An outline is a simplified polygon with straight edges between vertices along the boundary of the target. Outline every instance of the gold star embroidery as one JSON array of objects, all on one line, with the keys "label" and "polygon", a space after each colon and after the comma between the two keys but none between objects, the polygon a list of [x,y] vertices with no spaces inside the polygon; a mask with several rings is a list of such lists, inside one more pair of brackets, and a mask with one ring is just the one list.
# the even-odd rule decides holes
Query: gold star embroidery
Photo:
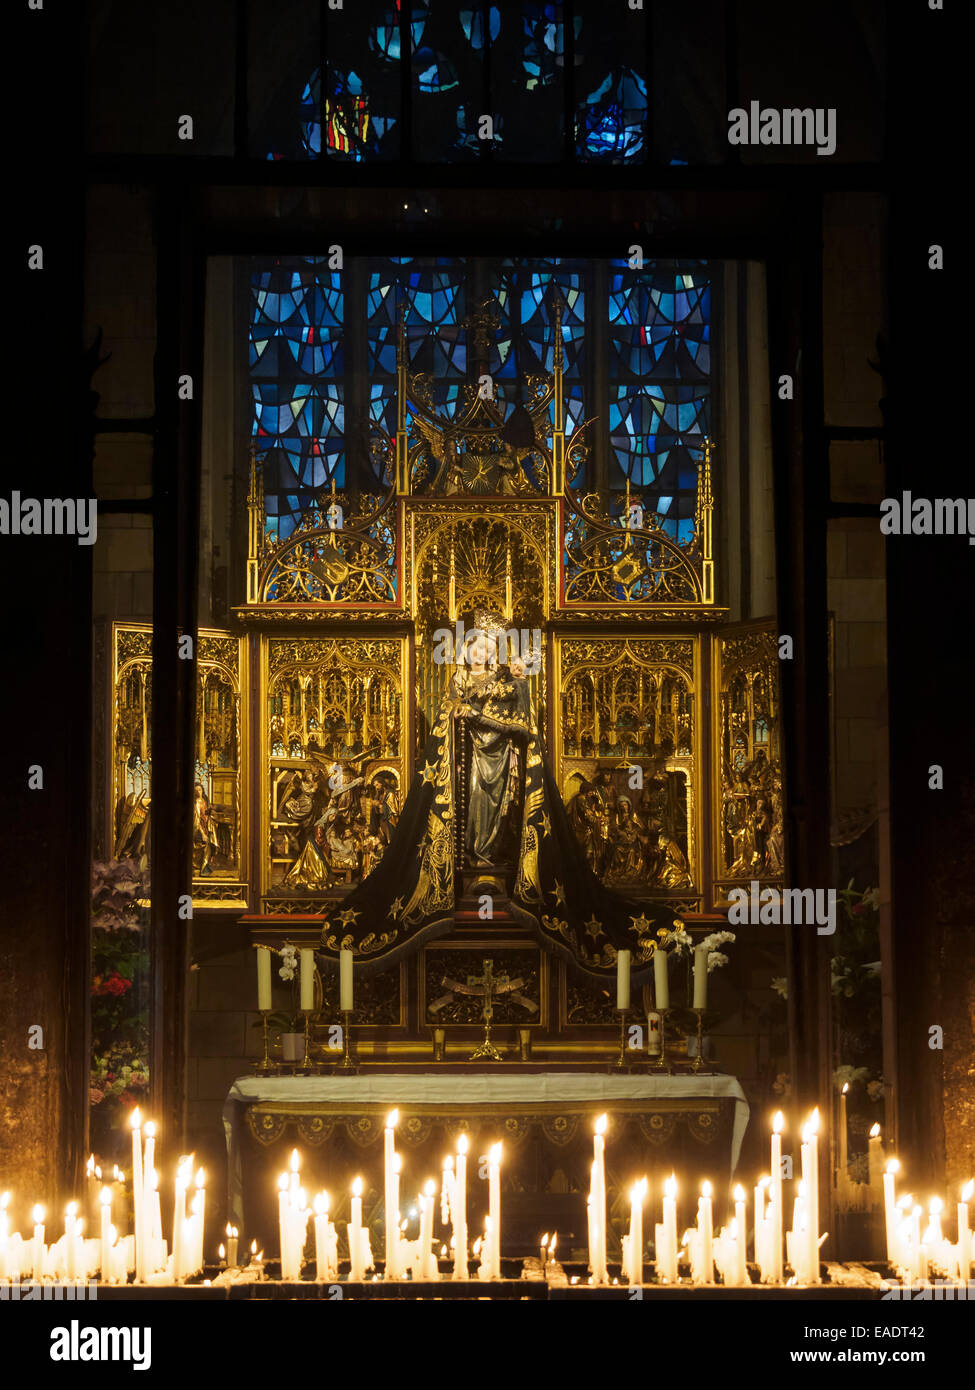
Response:
[{"label": "gold star embroidery", "polygon": [[564,885],[557,880],[555,880],[555,897],[556,905],[560,905],[565,906],[565,892]]},{"label": "gold star embroidery", "polygon": [[351,909],[347,909],[338,914],[338,919],[343,926],[350,927],[354,925],[356,918],[361,914]]},{"label": "gold star embroidery", "polygon": [[645,915],[641,913],[640,917],[631,916],[632,930],[636,932],[638,936],[646,934],[650,930],[651,924]]},{"label": "gold star embroidery", "polygon": [[398,897],[391,902],[388,915],[391,919],[395,921],[403,910],[403,902],[402,898]]},{"label": "gold star embroidery", "polygon": [[551,833],[551,825],[549,817],[546,812],[541,818],[540,822],[540,826],[543,836],[547,835]]},{"label": "gold star embroidery", "polygon": [[426,783],[431,783],[435,781],[436,775],[436,767],[432,764],[427,762],[424,767],[421,774],[422,780]]},{"label": "gold star embroidery", "polygon": [[590,920],[585,923],[586,934],[590,936],[595,940],[602,933],[602,923],[593,916]]}]

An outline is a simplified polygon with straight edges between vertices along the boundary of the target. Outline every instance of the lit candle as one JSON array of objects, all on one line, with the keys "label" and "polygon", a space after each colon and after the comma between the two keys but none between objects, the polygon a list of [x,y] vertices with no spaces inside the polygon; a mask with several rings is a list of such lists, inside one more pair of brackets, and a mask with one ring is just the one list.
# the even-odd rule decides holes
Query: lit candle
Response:
[{"label": "lit candle", "polygon": [[616,1006],[617,1010],[628,1010],[630,1006],[631,990],[630,976],[631,968],[631,951],[627,949],[622,949],[617,951],[617,999]]},{"label": "lit candle", "polygon": [[191,1203],[191,1218],[193,1235],[192,1252],[192,1265],[188,1273],[194,1273],[203,1267],[204,1228],[205,1210],[205,1172],[202,1168],[197,1171],[196,1178],[196,1191]]},{"label": "lit candle", "polygon": [[818,1108],[813,1111],[802,1132],[801,1161],[803,1181],[806,1189],[806,1206],[808,1251],[806,1260],[808,1281],[816,1284],[820,1283],[819,1264],[818,1144],[819,1113]]},{"label": "lit candle", "polygon": [[394,1189],[395,1128],[398,1121],[398,1110],[394,1109],[387,1117],[384,1133],[384,1207],[385,1229],[385,1270],[387,1279],[395,1277],[398,1218],[398,1205]]},{"label": "lit candle", "polygon": [[42,1280],[44,1269],[44,1259],[46,1251],[44,1240],[45,1229],[44,1224],[44,1218],[45,1210],[43,1205],[37,1204],[32,1208],[32,1219],[34,1223],[31,1263],[32,1275],[35,1280]]},{"label": "lit candle", "polygon": [[102,1188],[99,1200],[100,1210],[100,1235],[101,1239],[100,1274],[102,1281],[108,1283],[111,1279],[111,1210],[112,1192],[108,1186]]},{"label": "lit candle", "polygon": [[352,1013],[354,1005],[353,980],[353,954],[351,950],[341,949],[339,955],[340,977],[340,1011]]},{"label": "lit candle", "polygon": [[339,1271],[333,1260],[331,1223],[329,1217],[329,1201],[327,1192],[319,1192],[314,1199],[315,1216],[314,1221],[316,1260],[316,1279],[319,1281],[336,1279]]},{"label": "lit candle", "polygon": [[875,1123],[870,1129],[868,1139],[868,1178],[870,1187],[878,1196],[881,1191],[884,1154],[882,1145],[880,1125]]},{"label": "lit candle", "polygon": [[362,1179],[357,1176],[352,1185],[352,1193],[350,1201],[350,1217],[347,1228],[350,1263],[349,1280],[354,1281],[361,1281],[365,1274],[362,1245]]},{"label": "lit candle", "polygon": [[746,1255],[746,1243],[747,1235],[745,1193],[743,1188],[739,1185],[734,1188],[735,1208],[735,1257],[733,1275],[736,1286],[743,1286],[748,1283]]},{"label": "lit candle", "polygon": [[767,1282],[770,1274],[770,1256],[768,1232],[769,1222],[766,1213],[766,1191],[771,1179],[764,1176],[754,1188],[754,1251],[755,1261],[759,1268],[761,1282]]},{"label": "lit candle", "polygon": [[135,1265],[136,1281],[144,1280],[144,1209],[142,1139],[140,1110],[136,1108],[130,1117],[132,1150],[133,1182],[133,1207],[135,1250]]},{"label": "lit candle", "polygon": [[227,1245],[227,1264],[228,1268],[236,1268],[238,1261],[238,1228],[228,1223],[226,1227]]},{"label": "lit candle", "polygon": [[941,1224],[941,1213],[943,1209],[943,1204],[940,1198],[932,1197],[929,1202],[929,1219],[927,1228],[924,1235],[924,1242],[928,1249],[929,1259],[938,1265],[943,1271],[947,1272],[947,1262],[944,1256],[944,1241]]},{"label": "lit candle", "polygon": [[500,1254],[500,1170],[502,1147],[501,1143],[497,1143],[489,1150],[489,1215],[491,1223],[491,1243],[489,1267],[490,1277],[496,1279],[501,1278]]},{"label": "lit candle", "polygon": [[648,1187],[647,1179],[643,1178],[632,1186],[630,1193],[630,1223],[626,1243],[626,1267],[624,1272],[631,1285],[643,1285],[643,1205]]},{"label": "lit candle", "polygon": [[544,1275],[547,1259],[547,1252],[548,1232],[543,1234],[540,1243],[540,1263]]},{"label": "lit candle", "polygon": [[400,1179],[402,1160],[400,1153],[393,1153],[392,1160],[392,1190],[390,1211],[387,1215],[387,1238],[386,1278],[393,1279],[403,1278],[405,1271],[401,1256],[401,1239],[399,1201]]},{"label": "lit candle", "polygon": [[428,1279],[437,1279],[439,1275],[436,1259],[432,1249],[434,1218],[434,1210],[436,1186],[432,1179],[425,1184],[424,1192],[419,1197],[420,1214],[419,1248],[417,1264],[421,1277]]},{"label": "lit candle", "polygon": [[773,1130],[771,1138],[771,1168],[770,1223],[769,1233],[770,1247],[770,1282],[781,1282],[783,1275],[783,1216],[781,1132],[784,1126],[784,1118],[781,1111],[777,1111],[773,1118]]},{"label": "lit candle", "polygon": [[466,1195],[468,1136],[462,1132],[457,1142],[455,1173],[451,1188],[451,1218],[454,1240],[454,1278],[466,1280],[468,1277],[468,1241],[466,1207]]},{"label": "lit candle", "polygon": [[707,999],[707,988],[709,948],[705,946],[699,946],[694,949],[693,982],[693,1009],[706,1009]]},{"label": "lit candle", "polygon": [[655,1228],[655,1243],[656,1263],[658,1276],[671,1283],[676,1283],[678,1278],[678,1259],[676,1205],[678,1187],[676,1178],[673,1173],[664,1183],[663,1209],[663,1222]]},{"label": "lit candle", "polygon": [[657,946],[653,954],[654,982],[655,1003],[657,1011],[663,1011],[669,1009],[668,953]]},{"label": "lit candle", "polygon": [[606,1197],[605,1174],[605,1134],[609,1118],[604,1114],[597,1119],[594,1128],[594,1156],[592,1165],[590,1194],[591,1204],[591,1225],[590,1264],[594,1284],[607,1283],[608,1276],[606,1264]]},{"label": "lit candle", "polygon": [[958,1233],[957,1252],[958,1278],[967,1282],[972,1262],[972,1239],[969,1224],[969,1204],[975,1191],[975,1182],[969,1180],[961,1190],[957,1211]]},{"label": "lit candle", "polygon": [[270,1012],[272,1005],[271,963],[271,951],[268,947],[259,946],[256,948],[257,960],[258,995],[258,1011],[263,1012]]},{"label": "lit candle", "polygon": [[888,1162],[882,1179],[887,1259],[894,1266],[897,1262],[897,1218],[895,1188],[895,1179],[900,1166],[897,1158],[891,1158]]},{"label": "lit candle", "polygon": [[695,1283],[713,1283],[713,1220],[711,1194],[712,1190],[710,1181],[703,1181],[700,1194],[698,1202],[697,1237],[697,1252],[699,1264]]},{"label": "lit candle", "polygon": [[299,952],[300,960],[300,1011],[311,1013],[314,1008],[314,950],[310,948],[301,948]]},{"label": "lit candle", "polygon": [[452,1155],[447,1155],[444,1160],[442,1173],[441,1194],[441,1224],[446,1225],[451,1219],[451,1203],[452,1187],[454,1179],[453,1164],[453,1159]]}]

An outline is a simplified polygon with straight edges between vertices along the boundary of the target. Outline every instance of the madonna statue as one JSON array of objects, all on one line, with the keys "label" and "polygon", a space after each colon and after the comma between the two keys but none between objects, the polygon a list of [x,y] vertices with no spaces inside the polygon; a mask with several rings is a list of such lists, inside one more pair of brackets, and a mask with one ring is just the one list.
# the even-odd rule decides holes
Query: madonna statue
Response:
[{"label": "madonna statue", "polygon": [[490,883],[500,918],[506,913],[531,928],[543,946],[596,976],[614,973],[618,949],[633,950],[635,981],[649,961],[648,944],[660,928],[673,928],[673,912],[664,906],[630,901],[603,886],[581,850],[545,757],[524,664],[499,641],[507,626],[498,614],[479,612],[433,725],[400,816],[379,865],[330,913],[323,926],[321,950],[328,956],[351,948],[358,966],[385,965],[453,928],[455,908],[466,895],[476,900]]}]

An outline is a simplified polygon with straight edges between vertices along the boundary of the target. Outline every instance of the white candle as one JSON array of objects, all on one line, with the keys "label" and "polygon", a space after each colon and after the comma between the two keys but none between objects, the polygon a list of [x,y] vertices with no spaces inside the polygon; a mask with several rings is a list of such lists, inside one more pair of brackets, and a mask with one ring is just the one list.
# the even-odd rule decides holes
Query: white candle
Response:
[{"label": "white candle", "polygon": [[445,1225],[451,1221],[451,1200],[454,1177],[453,1166],[453,1159],[452,1155],[447,1155],[444,1160],[442,1173],[441,1194],[441,1224]]},{"label": "white candle", "polygon": [[340,1011],[345,1012],[352,1012],[354,1005],[353,980],[353,963],[354,959],[352,951],[347,949],[341,949],[339,955],[340,979]]},{"label": "white candle", "polygon": [[229,1223],[226,1225],[227,1247],[227,1265],[228,1269],[236,1268],[238,1264],[238,1241],[239,1235],[238,1228]]},{"label": "white candle", "polygon": [[605,1174],[605,1134],[609,1118],[604,1114],[597,1119],[594,1128],[594,1155],[591,1173],[591,1229],[590,1264],[594,1284],[601,1284],[608,1281],[606,1262],[606,1197]]},{"label": "white candle", "polygon": [[806,1260],[808,1281],[816,1284],[820,1283],[819,1266],[819,1213],[818,1190],[818,1140],[819,1112],[817,1107],[812,1113],[803,1129],[803,1143],[801,1147],[802,1175],[806,1190],[807,1238],[808,1246]]},{"label": "white candle", "polygon": [[136,1108],[130,1117],[132,1148],[133,1186],[133,1207],[136,1273],[136,1280],[141,1282],[145,1278],[144,1261],[144,1208],[142,1139],[140,1110]]},{"label": "white candle", "polygon": [[897,1221],[895,1186],[896,1175],[900,1166],[896,1157],[888,1160],[882,1181],[887,1259],[892,1265],[896,1265]]},{"label": "white candle", "polygon": [[347,1229],[349,1248],[350,1266],[349,1281],[361,1281],[365,1274],[362,1245],[362,1179],[357,1176],[352,1185],[352,1195],[350,1201],[350,1217]]},{"label": "white candle", "polygon": [[425,1184],[424,1192],[419,1196],[420,1222],[417,1268],[420,1272],[420,1277],[427,1279],[438,1279],[436,1259],[432,1249],[433,1237],[435,1193],[437,1189],[432,1179]]},{"label": "white candle", "polygon": [[693,1009],[706,1009],[707,997],[708,958],[710,953],[708,947],[699,946],[694,949],[693,982]]},{"label": "white candle", "polygon": [[299,952],[300,960],[300,1011],[311,1013],[314,1008],[314,950],[310,948],[301,948]]},{"label": "white candle", "polygon": [[969,1203],[975,1191],[975,1182],[969,1180],[962,1189],[957,1209],[958,1234],[957,1251],[958,1277],[967,1282],[972,1261],[972,1239],[969,1224]]},{"label": "white candle", "polygon": [[669,1009],[668,953],[658,946],[655,950],[653,956],[655,1005],[658,1011]]},{"label": "white candle", "polygon": [[32,1210],[32,1219],[34,1223],[31,1260],[32,1276],[35,1280],[39,1280],[43,1277],[46,1248],[44,1242],[45,1229],[44,1224],[45,1208],[38,1203]]},{"label": "white candle", "polygon": [[395,1193],[394,1183],[395,1129],[398,1119],[398,1110],[393,1109],[387,1117],[384,1133],[384,1210],[385,1232],[385,1272],[387,1278],[395,1278],[398,1222],[398,1204]]},{"label": "white candle", "polygon": [[111,1250],[112,1246],[111,1231],[111,1207],[112,1195],[110,1187],[103,1187],[99,1198],[100,1212],[100,1229],[101,1243],[100,1266],[100,1276],[103,1282],[109,1282],[111,1278]]},{"label": "white candle", "polygon": [[67,1280],[75,1280],[78,1276],[78,1266],[76,1246],[76,1227],[78,1204],[75,1200],[67,1205],[65,1212],[64,1251],[65,1276]]},{"label": "white candle", "polygon": [[457,1142],[455,1173],[451,1188],[451,1215],[454,1240],[454,1278],[467,1280],[468,1276],[468,1240],[466,1206],[467,1159],[468,1141],[467,1133],[461,1133]]},{"label": "white candle", "polygon": [[316,1279],[320,1281],[337,1278],[338,1272],[332,1263],[331,1252],[329,1209],[329,1201],[327,1192],[319,1192],[314,1199],[314,1222],[316,1261]]},{"label": "white candle", "polygon": [[710,1182],[706,1181],[702,1183],[698,1206],[697,1228],[699,1269],[695,1282],[713,1283],[713,1220]]},{"label": "white candle", "polygon": [[676,1283],[678,1278],[678,1261],[676,1204],[678,1188],[676,1177],[673,1173],[664,1183],[663,1212],[663,1222],[655,1228],[655,1245],[656,1263],[658,1276],[671,1283]]},{"label": "white candle", "polygon": [[271,949],[259,945],[256,949],[257,961],[258,995],[258,1011],[263,1012],[269,1012],[272,1007],[271,962]]},{"label": "white candle", "polygon": [[766,1190],[770,1183],[771,1179],[764,1176],[754,1188],[754,1259],[759,1268],[761,1282],[766,1282],[770,1274],[770,1254],[768,1234],[769,1224],[766,1214]]},{"label": "white candle", "polygon": [[870,1189],[877,1195],[878,1202],[881,1189],[884,1156],[881,1137],[881,1130],[879,1124],[874,1124],[869,1131],[868,1142],[868,1177]]},{"label": "white candle", "polygon": [[175,1182],[173,1229],[173,1282],[180,1282],[185,1273],[184,1263],[186,1259],[185,1243],[186,1207],[185,1198],[189,1180],[189,1159],[183,1157],[178,1165]]},{"label": "white candle", "polygon": [[746,1244],[747,1234],[745,1193],[743,1188],[739,1185],[734,1188],[735,1208],[735,1265],[733,1273],[734,1280],[737,1286],[743,1286],[748,1283],[746,1255]]},{"label": "white candle", "polygon": [[491,1244],[489,1270],[491,1278],[501,1279],[500,1254],[500,1170],[502,1147],[501,1143],[497,1143],[489,1150],[489,1215],[491,1223]]},{"label": "white candle", "polygon": [[279,1240],[282,1278],[286,1277],[285,1270],[291,1268],[289,1209],[289,1184],[288,1175],[283,1173],[278,1178],[278,1194]]},{"label": "white candle", "polygon": [[386,1278],[398,1279],[404,1277],[405,1271],[403,1260],[399,1202],[400,1182],[402,1159],[400,1154],[394,1152],[392,1159],[392,1195],[391,1216],[387,1218],[387,1230],[391,1231],[392,1239],[391,1255],[387,1255]]},{"label": "white candle", "polygon": [[0,1195],[0,1279],[13,1277],[9,1271],[11,1262],[10,1245],[10,1224],[8,1212],[9,1192],[5,1192]]},{"label": "white candle", "polygon": [[630,1194],[630,1222],[627,1240],[625,1273],[631,1285],[643,1285],[643,1204],[646,1196],[648,1185],[647,1179],[643,1178],[632,1187]]},{"label": "white candle", "polygon": [[631,992],[630,974],[631,970],[631,951],[627,949],[622,949],[617,951],[617,999],[616,1006],[617,1010],[628,1010],[630,1006]]},{"label": "white candle", "polygon": [[196,1191],[191,1203],[193,1237],[192,1254],[192,1267],[188,1272],[192,1274],[203,1267],[204,1228],[205,1210],[205,1172],[201,1167],[196,1174]]},{"label": "white candle", "polygon": [[769,1219],[770,1263],[770,1282],[781,1282],[783,1275],[783,1210],[781,1132],[784,1126],[784,1118],[780,1110],[773,1116],[773,1130],[771,1138],[771,1190]]}]

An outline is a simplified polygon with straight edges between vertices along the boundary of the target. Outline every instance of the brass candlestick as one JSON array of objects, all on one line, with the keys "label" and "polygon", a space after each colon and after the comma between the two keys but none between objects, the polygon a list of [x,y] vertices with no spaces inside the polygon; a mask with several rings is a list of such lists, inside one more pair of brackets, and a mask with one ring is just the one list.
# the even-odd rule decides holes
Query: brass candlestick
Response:
[{"label": "brass candlestick", "polygon": [[335,1070],[350,1073],[358,1072],[358,1068],[352,1043],[352,1027],[351,1023],[352,1011],[348,1010],[341,1010],[343,1022],[342,1029],[342,1057],[335,1065]]},{"label": "brass candlestick", "polygon": [[445,1056],[445,1029],[440,1027],[435,1027],[431,1030],[432,1034],[434,1062],[443,1063]]},{"label": "brass candlestick", "polygon": [[703,1024],[704,1008],[694,1008],[693,1011],[696,1017],[696,1026],[697,1048],[695,1058],[691,1066],[691,1071],[698,1072],[703,1068]]},{"label": "brass candlestick", "polygon": [[620,1040],[618,1057],[615,1066],[617,1070],[627,1070],[626,1057],[626,1028],[627,1020],[630,1014],[630,1009],[618,1009],[620,1028]]},{"label": "brass candlestick", "polygon": [[263,1060],[256,1066],[258,1071],[266,1074],[276,1069],[276,1064],[270,1058],[269,1020],[270,1010],[262,1010],[263,1032]]},{"label": "brass candlestick", "polygon": [[311,1056],[311,1011],[304,1011],[304,1053],[301,1065],[302,1071],[309,1073],[316,1072],[318,1068],[314,1063]]},{"label": "brass candlestick", "polygon": [[[667,1019],[670,1012],[669,1008],[655,1010],[660,1019],[660,1052],[651,1062],[652,1069],[659,1071],[666,1069],[669,1075],[671,1069],[666,1060],[666,1035]],[[649,1049],[649,1038],[648,1040],[648,1051]]]}]

